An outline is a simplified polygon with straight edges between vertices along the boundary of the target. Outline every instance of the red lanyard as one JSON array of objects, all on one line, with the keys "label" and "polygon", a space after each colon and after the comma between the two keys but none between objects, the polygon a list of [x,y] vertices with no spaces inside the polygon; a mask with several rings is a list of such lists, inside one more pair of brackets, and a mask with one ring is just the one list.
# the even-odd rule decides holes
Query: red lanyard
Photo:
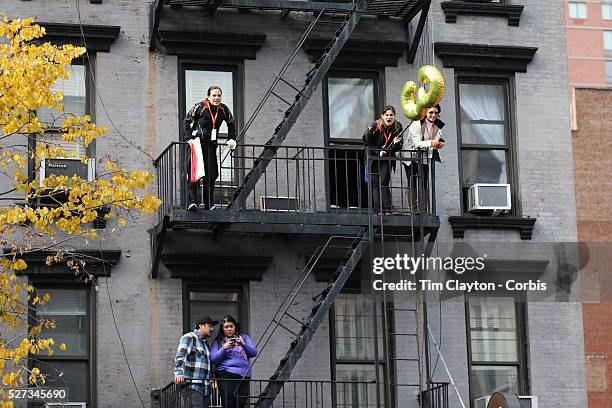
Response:
[{"label": "red lanyard", "polygon": [[211,110],[209,101],[206,101],[206,107],[208,108],[211,118],[213,126],[213,129],[216,128],[216,121],[220,108],[221,107],[217,107],[217,111],[213,117],[213,115]]},{"label": "red lanyard", "polygon": [[386,133],[382,127],[381,126],[381,131],[383,134],[385,138],[385,143],[383,146],[383,148],[386,148],[393,133],[393,129],[390,130],[388,134]]}]

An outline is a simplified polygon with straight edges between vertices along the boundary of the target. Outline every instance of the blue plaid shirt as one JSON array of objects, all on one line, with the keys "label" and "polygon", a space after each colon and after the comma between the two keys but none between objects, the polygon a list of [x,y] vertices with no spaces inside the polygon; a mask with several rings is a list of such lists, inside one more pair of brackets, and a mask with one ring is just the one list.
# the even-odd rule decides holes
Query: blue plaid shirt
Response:
[{"label": "blue plaid shirt", "polygon": [[200,335],[197,329],[192,332],[187,333],[181,337],[175,358],[175,375],[183,375],[185,379],[192,382],[191,388],[192,388],[202,393],[206,396],[210,394],[211,376],[210,350],[208,345]]}]

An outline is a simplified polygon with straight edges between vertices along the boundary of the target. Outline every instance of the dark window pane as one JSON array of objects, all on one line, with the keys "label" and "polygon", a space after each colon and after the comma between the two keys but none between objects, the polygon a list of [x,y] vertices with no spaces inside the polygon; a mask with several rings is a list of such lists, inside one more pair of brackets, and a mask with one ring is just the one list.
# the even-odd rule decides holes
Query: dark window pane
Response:
[{"label": "dark window pane", "polygon": [[374,79],[352,78],[337,78],[329,77],[328,82],[329,133],[329,138],[361,139],[367,124],[375,119],[374,104]]},{"label": "dark window pane", "polygon": [[47,375],[44,387],[55,388],[53,387],[64,388],[68,388],[69,401],[76,402],[86,402],[88,394],[88,385],[89,381],[88,366],[88,362],[80,362],[54,360],[52,361],[36,361],[34,365],[38,367],[43,375]]},{"label": "dark window pane", "polygon": [[190,291],[190,301],[198,301],[221,302],[238,302],[240,299],[240,294],[237,292],[210,292],[194,291]]},{"label": "dark window pane", "polygon": [[459,85],[460,100],[461,132],[462,143],[467,144],[489,144],[506,145],[505,125],[504,90],[502,85],[488,84],[479,84],[463,83]]},{"label": "dark window pane", "polygon": [[364,175],[365,171],[365,159],[363,151],[333,149],[329,151],[329,180],[330,202],[331,208],[367,208],[368,203],[367,196],[367,186]]},{"label": "dark window pane", "polygon": [[[57,346],[54,350],[56,355],[88,356],[88,350],[87,295],[85,290],[79,289],[40,289],[39,294],[49,293],[51,299],[43,305],[37,307],[37,317],[56,321],[56,329],[43,329],[41,335],[46,338],[53,338]],[[65,343],[67,347],[66,351],[61,351],[58,347],[60,343]]]},{"label": "dark window pane", "polygon": [[502,150],[476,150],[462,149],[462,161],[463,183],[468,186],[477,183],[507,183],[506,162],[506,151]]},{"label": "dark window pane", "polygon": [[[335,301],[335,333],[336,355],[336,359],[374,359],[374,318],[373,313],[372,300],[369,295],[355,294],[340,294]],[[382,322],[382,313],[381,306],[377,308],[378,314],[376,320],[378,326],[377,330],[379,338],[378,345],[379,358],[383,358],[383,344],[382,335],[383,331]]]},{"label": "dark window pane", "polygon": [[[205,316],[211,316],[213,320],[221,320],[225,315],[229,314],[236,318],[239,323],[241,322],[241,293],[237,291],[229,292],[215,292],[197,291],[190,291],[189,314],[190,318],[189,329],[193,330],[195,327],[195,320]],[[216,325],[214,335],[216,335]],[[244,327],[239,328],[244,330]]]},{"label": "dark window pane", "polygon": [[518,380],[518,368],[515,366],[473,366],[471,368],[471,379],[470,383],[471,395],[472,400],[481,397],[489,395],[495,392],[508,392],[519,393]]}]

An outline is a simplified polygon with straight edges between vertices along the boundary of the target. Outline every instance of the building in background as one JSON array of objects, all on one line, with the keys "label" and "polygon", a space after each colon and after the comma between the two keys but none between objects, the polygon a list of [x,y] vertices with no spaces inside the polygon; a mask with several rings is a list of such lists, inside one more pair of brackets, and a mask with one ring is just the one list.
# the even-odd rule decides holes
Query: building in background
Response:
[{"label": "building in background", "polygon": [[[339,51],[332,47],[355,20],[349,3],[230,0],[224,1],[175,0],[145,1],[106,0],[2,1],[2,10],[11,17],[35,16],[55,42],[82,43],[83,36],[90,56],[74,63],[72,82],[63,84],[73,106],[91,114],[100,125],[109,125],[109,134],[89,149],[94,157],[110,156],[126,167],[147,167],[156,172],[162,206],[156,219],[140,218],[104,243],[102,261],[92,265],[100,290],[73,282],[69,273],[53,274],[42,262],[31,259],[30,280],[64,301],[37,313],[62,317],[69,354],[54,357],[69,375],[57,381],[70,387],[74,400],[90,407],[137,407],[150,404],[151,390],[169,386],[178,338],[200,314],[234,314],[252,338],[260,340],[294,282],[331,236],[342,236],[336,252],[326,252],[305,279],[300,293],[289,302],[294,319],[277,331],[253,368],[255,377],[267,380],[289,363],[284,354],[299,346],[317,314],[316,295],[326,299],[329,278],[358,259],[366,239],[385,239],[403,250],[415,243],[431,250],[466,242],[475,248],[492,243],[497,266],[511,273],[554,274],[559,264],[552,251],[518,251],[557,241],[577,241],[573,175],[563,2],[534,0],[487,2],[409,0],[360,2],[355,6],[366,11]],[[499,390],[537,397],[541,408],[557,406],[580,408],[587,406],[581,302],[524,301],[523,292],[504,292],[494,296],[462,293],[449,299],[428,296],[429,323],[438,340],[460,395],[471,408],[480,408],[474,401]],[[326,406],[423,407],[428,397],[418,365],[410,367],[409,358],[425,363],[425,354],[414,341],[401,338],[401,333],[420,335],[414,318],[404,312],[416,299],[401,292],[379,302],[361,292],[358,279],[342,287],[293,371],[291,378],[322,382]],[[419,66],[430,63],[440,68],[447,82],[442,107],[446,145],[429,192],[433,197],[418,215],[411,211],[403,193],[404,174],[400,164],[393,176],[393,203],[396,216],[372,219],[363,174],[367,154],[361,147],[361,134],[386,103],[400,107],[400,89],[407,80],[415,80]],[[297,51],[276,92],[254,120],[234,156],[220,148],[221,175],[216,201],[221,207],[236,204],[230,211],[185,212],[182,165],[185,149],[179,142],[184,114],[213,82],[224,89],[223,101],[232,108],[240,129],[244,127],[293,49]],[[470,212],[468,189],[476,183],[508,185],[511,209],[503,214]],[[431,350],[430,379],[450,395],[441,408],[462,406],[441,363]],[[257,159],[271,138],[284,132],[289,121],[296,121],[281,147],[269,158]],[[323,7],[328,8],[300,47],[295,46]],[[272,163],[245,181],[245,175],[264,160]],[[311,391],[298,391],[298,401],[315,396]],[[311,99],[300,114],[295,117],[306,94]],[[308,88],[310,81],[320,82],[312,94]],[[319,75],[324,64],[332,64],[327,74]],[[350,387],[331,381],[354,381]],[[156,158],[153,162],[134,145]],[[370,382],[378,377],[380,388]]]},{"label": "building in background", "polygon": [[[612,192],[602,180],[607,180],[612,176],[612,172],[606,162],[612,151],[612,64],[612,1],[602,0],[598,1],[570,1],[565,3],[569,83],[572,108],[572,137],[576,190],[576,214],[579,241],[585,243],[592,248],[590,261],[587,266],[585,278],[592,284],[591,290],[585,290],[583,309],[585,336],[586,367],[588,382],[589,408],[602,408],[612,406],[612,353],[612,324],[604,317],[611,315],[612,305],[608,290],[610,283],[606,276],[609,272],[606,267],[604,246],[610,243],[611,224],[610,199]],[[589,142],[598,140],[596,148],[589,147]]]}]

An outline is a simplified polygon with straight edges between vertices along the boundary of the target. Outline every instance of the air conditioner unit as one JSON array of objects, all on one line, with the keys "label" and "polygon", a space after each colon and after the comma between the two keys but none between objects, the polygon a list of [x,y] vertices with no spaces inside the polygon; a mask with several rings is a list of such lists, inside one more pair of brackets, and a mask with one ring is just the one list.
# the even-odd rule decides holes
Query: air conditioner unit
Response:
[{"label": "air conditioner unit", "polygon": [[490,184],[478,183],[469,187],[468,192],[468,208],[470,212],[475,212],[487,210],[511,210],[511,201],[510,184]]},{"label": "air conditioner unit", "polygon": [[261,211],[299,211],[299,199],[294,197],[278,197],[260,196],[260,207]]},{"label": "air conditioner unit", "polygon": [[45,404],[45,408],[60,408],[58,407],[67,408],[86,408],[86,403],[84,402],[49,402]]},{"label": "air conditioner unit", "polygon": [[87,163],[83,163],[78,159],[54,159],[44,158],[41,159],[40,172],[40,186],[44,187],[44,180],[51,175],[62,175],[70,177],[77,175],[88,181],[92,181],[96,176],[96,162],[95,158],[89,158]]},{"label": "air conditioner unit", "polygon": [[[522,408],[538,408],[538,396],[519,396],[519,400]],[[474,408],[486,408],[492,395],[488,395],[488,396],[475,399],[474,402]]]}]

